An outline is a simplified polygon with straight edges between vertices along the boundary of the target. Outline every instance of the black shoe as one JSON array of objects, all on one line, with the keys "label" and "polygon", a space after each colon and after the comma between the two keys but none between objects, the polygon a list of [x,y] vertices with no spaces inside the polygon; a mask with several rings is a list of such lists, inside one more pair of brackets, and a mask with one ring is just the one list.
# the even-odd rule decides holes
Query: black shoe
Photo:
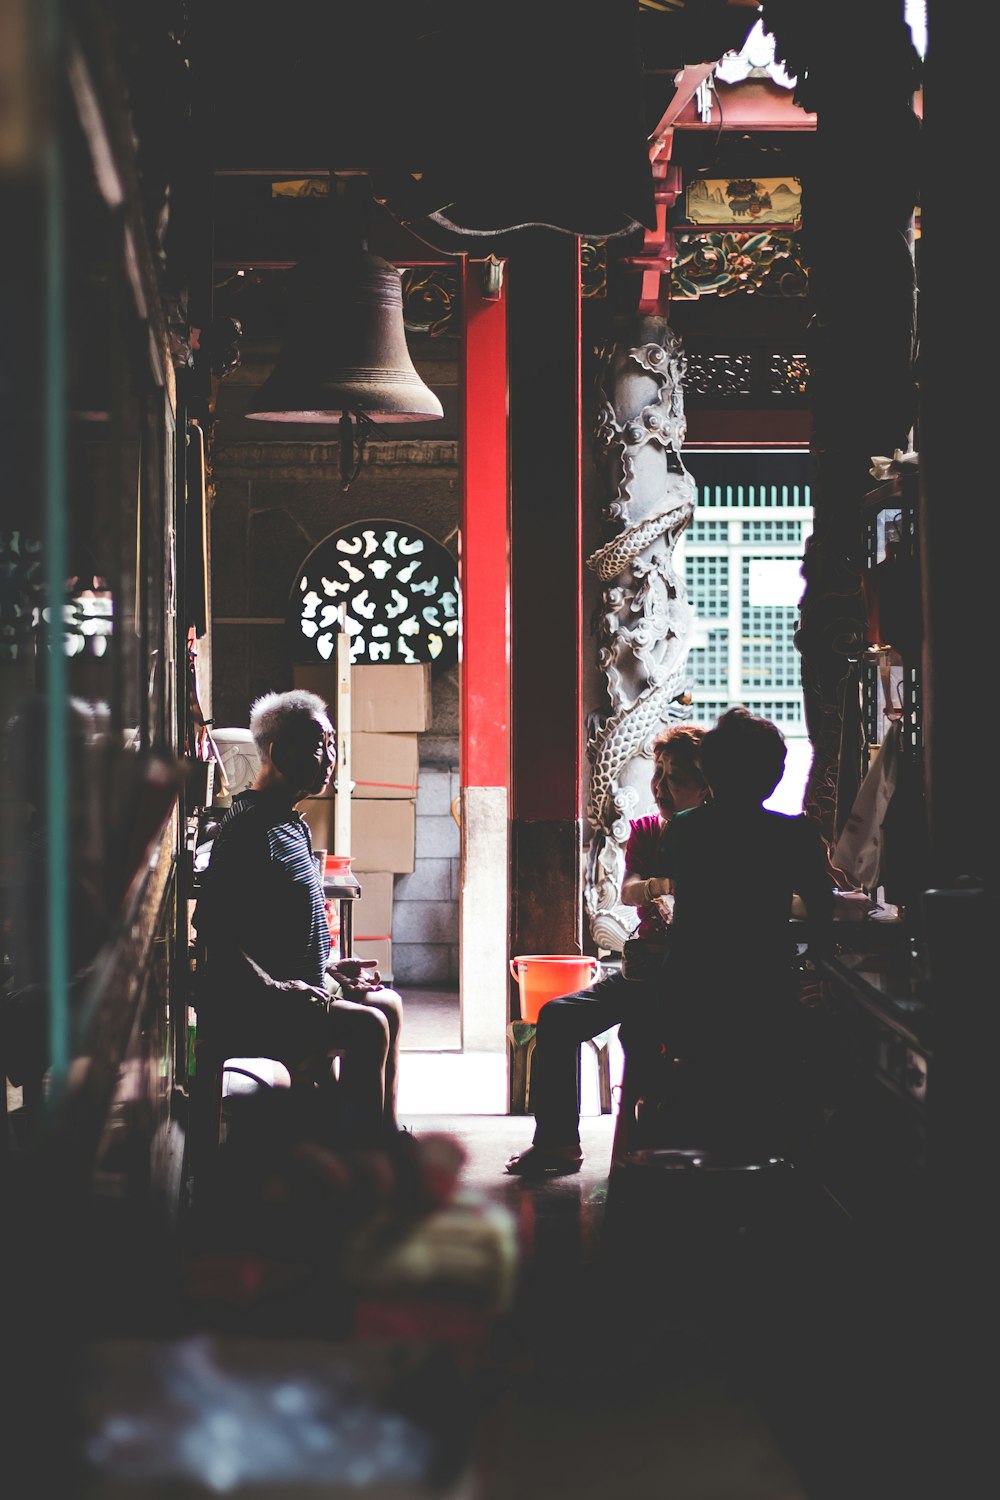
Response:
[{"label": "black shoe", "polygon": [[523,1152],[512,1155],[505,1164],[505,1171],[509,1174],[524,1178],[537,1179],[574,1174],[579,1172],[584,1157],[579,1146],[551,1147],[532,1145]]}]

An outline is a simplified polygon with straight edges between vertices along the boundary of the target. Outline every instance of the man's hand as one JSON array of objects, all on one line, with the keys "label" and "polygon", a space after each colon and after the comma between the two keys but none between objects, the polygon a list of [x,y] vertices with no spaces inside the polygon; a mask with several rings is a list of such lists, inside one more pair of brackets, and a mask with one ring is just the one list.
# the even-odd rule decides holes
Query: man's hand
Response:
[{"label": "man's hand", "polygon": [[298,979],[277,982],[276,988],[286,992],[304,992],[310,995],[316,1003],[322,1005],[323,1009],[328,1010],[330,997],[324,989],[311,985],[308,982]]},{"label": "man's hand", "polygon": [[361,995],[382,989],[382,985],[379,971],[374,961],[355,958],[346,958],[330,961],[327,966],[327,973],[346,992],[357,995]]}]

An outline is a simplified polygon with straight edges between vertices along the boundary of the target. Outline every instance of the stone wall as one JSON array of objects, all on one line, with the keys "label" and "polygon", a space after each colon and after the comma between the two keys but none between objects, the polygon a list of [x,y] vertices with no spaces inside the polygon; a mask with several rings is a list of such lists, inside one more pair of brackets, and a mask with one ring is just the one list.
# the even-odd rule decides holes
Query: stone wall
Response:
[{"label": "stone wall", "polygon": [[416,852],[414,873],[395,878],[392,938],[395,983],[457,989],[459,976],[458,932],[460,865],[460,827],[452,811],[460,797],[457,737],[444,762],[441,747],[433,747],[433,760],[421,759],[416,807]]}]

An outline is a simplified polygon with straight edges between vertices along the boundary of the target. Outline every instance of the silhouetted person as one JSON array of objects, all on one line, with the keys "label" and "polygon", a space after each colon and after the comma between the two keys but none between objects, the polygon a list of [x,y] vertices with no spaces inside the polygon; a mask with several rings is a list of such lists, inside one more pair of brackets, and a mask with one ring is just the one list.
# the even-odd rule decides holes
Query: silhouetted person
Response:
[{"label": "silhouetted person", "polygon": [[669,885],[662,877],[660,845],[670,819],[680,810],[700,805],[708,791],[697,760],[703,731],[695,726],[677,725],[660,733],[653,745],[654,768],[651,785],[658,812],[632,821],[626,849],[621,901],[639,909],[640,921],[629,949],[647,956],[640,979],[627,978],[627,968],[613,972],[586,989],[548,1000],[539,1010],[531,1089],[536,1124],[532,1146],[508,1159],[505,1170],[513,1175],[535,1179],[578,1172],[582,1159],[579,1128],[578,1076],[580,1044],[622,1021],[624,1030],[630,1020],[656,1017],[661,1013],[665,941],[669,930],[669,909],[664,900]]},{"label": "silhouetted person", "polygon": [[783,775],[786,753],[784,736],[774,724],[738,706],[723,714],[701,742],[701,765],[712,795],[704,804],[678,814],[665,829],[661,847],[662,868],[674,897],[660,1038],[673,1065],[674,1098],[681,1128],[696,1128],[682,1113],[686,1108],[697,1115],[700,1125],[731,1139],[732,1130],[769,1138],[793,1125],[803,1013],[798,1001],[795,942],[790,925],[793,896],[798,896],[806,913],[802,931],[812,954],[822,952],[829,940],[834,895],[825,844],[817,825],[804,816],[791,816],[762,807]]}]

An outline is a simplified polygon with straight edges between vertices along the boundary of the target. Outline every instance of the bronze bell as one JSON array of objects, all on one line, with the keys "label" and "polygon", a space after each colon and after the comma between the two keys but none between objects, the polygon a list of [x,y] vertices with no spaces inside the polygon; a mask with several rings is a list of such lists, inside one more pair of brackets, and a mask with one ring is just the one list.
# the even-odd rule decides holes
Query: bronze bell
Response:
[{"label": "bronze bell", "polygon": [[360,244],[332,256],[321,255],[301,262],[291,274],[288,332],[278,362],[246,414],[250,419],[289,423],[332,423],[352,419],[361,425],[442,419],[442,403],[418,375],[410,357],[404,329],[400,275],[395,267]]}]

